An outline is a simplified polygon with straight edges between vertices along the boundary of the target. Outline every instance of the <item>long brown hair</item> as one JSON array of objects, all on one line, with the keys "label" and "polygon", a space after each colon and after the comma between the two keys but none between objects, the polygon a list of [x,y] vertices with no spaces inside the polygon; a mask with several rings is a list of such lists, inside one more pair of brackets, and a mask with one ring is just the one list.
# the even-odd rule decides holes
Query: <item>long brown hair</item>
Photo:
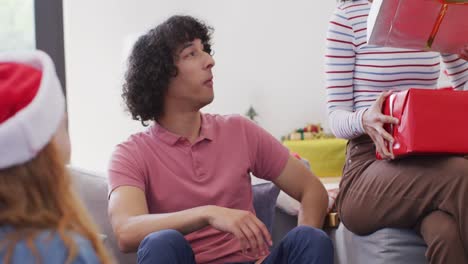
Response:
[{"label": "long brown hair", "polygon": [[98,232],[83,206],[72,189],[71,177],[56,149],[55,143],[51,140],[46,147],[42,149],[34,159],[24,164],[0,170],[0,226],[12,227],[12,231],[5,237],[3,246],[7,248],[7,252],[3,261],[9,263],[15,245],[21,240],[25,240],[30,249],[37,255],[37,249],[34,245],[33,241],[40,232],[46,230],[58,233],[68,250],[67,264],[77,256],[78,249],[72,237],[73,233],[78,234],[90,241],[101,263],[111,263],[111,259],[98,236]]}]

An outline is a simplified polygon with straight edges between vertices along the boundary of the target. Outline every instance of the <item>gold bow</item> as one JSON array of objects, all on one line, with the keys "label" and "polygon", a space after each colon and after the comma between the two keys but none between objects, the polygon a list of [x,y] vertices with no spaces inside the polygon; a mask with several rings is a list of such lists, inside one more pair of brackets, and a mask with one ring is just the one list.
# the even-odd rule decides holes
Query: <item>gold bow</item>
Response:
[{"label": "gold bow", "polygon": [[468,4],[468,0],[439,0],[442,4],[440,11],[434,26],[432,30],[426,45],[427,45],[427,48],[431,48],[439,29],[448,9],[449,5],[466,5]]}]

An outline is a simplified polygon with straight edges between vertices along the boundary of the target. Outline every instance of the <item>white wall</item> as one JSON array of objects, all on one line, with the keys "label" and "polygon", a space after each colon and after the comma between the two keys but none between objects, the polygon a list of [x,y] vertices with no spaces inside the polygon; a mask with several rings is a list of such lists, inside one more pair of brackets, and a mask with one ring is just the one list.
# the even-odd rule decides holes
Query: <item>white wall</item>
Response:
[{"label": "white wall", "polygon": [[328,21],[336,2],[332,0],[318,2],[307,0],[286,1],[268,0],[185,0],[160,1],[150,0],[102,0],[98,1],[84,0],[78,1],[64,0],[66,66],[70,125],[73,150],[72,163],[92,170],[105,171],[109,157],[115,145],[124,140],[132,133],[142,129],[141,125],[124,112],[120,96],[123,73],[125,52],[129,41],[137,34],[146,31],[173,14],[190,14],[202,19],[215,28],[214,45],[216,65],[214,69],[215,79],[215,100],[213,104],[205,108],[204,112],[225,113],[245,113],[251,103],[259,114],[258,123],[278,138],[309,122],[326,122],[325,94],[323,72],[324,39]]}]

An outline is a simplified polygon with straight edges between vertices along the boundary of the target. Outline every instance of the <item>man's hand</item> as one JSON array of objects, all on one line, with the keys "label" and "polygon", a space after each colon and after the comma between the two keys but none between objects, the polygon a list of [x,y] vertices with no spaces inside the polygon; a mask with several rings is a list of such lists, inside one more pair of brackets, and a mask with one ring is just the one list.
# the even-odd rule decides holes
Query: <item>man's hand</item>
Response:
[{"label": "man's hand", "polygon": [[209,207],[208,220],[209,225],[218,230],[231,233],[239,239],[242,249],[244,253],[256,257],[260,257],[269,254],[269,248],[272,244],[272,239],[265,225],[252,213],[248,211],[238,210],[215,206]]},{"label": "man's hand", "polygon": [[[383,127],[384,124],[388,123],[397,125],[400,121],[396,118],[382,114],[382,105],[386,98],[392,94],[391,90],[382,93],[379,97],[367,111],[363,115],[362,121],[365,132],[369,135],[375,144],[377,152],[385,159],[394,159],[394,156],[391,150],[388,146],[392,146],[394,139]],[[385,144],[387,140],[389,144]]]}]

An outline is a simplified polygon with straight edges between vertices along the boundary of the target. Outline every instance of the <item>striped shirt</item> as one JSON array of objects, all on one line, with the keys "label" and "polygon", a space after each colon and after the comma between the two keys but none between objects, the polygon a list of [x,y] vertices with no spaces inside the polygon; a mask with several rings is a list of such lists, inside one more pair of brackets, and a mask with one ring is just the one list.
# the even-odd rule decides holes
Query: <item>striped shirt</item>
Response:
[{"label": "striped shirt", "polygon": [[381,47],[367,44],[367,18],[371,5],[367,0],[349,1],[339,4],[330,21],[327,34],[326,71],[327,104],[330,128],[337,137],[352,139],[365,133],[362,123],[362,116],[365,110],[371,106],[381,92],[389,90],[398,91],[414,88],[423,88],[432,89],[436,88],[440,74],[440,59],[445,63],[449,80],[455,88],[462,89],[468,79],[468,62],[462,59],[458,55],[446,54],[440,54],[436,52],[418,51],[397,48]]}]

